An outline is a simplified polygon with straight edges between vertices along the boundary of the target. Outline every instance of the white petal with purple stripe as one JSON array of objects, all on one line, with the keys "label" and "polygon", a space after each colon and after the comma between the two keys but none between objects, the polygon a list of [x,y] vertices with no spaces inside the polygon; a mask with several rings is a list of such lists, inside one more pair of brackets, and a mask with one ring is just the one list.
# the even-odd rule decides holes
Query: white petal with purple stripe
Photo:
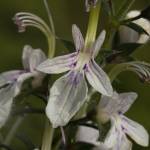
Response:
[{"label": "white petal with purple stripe", "polygon": [[55,81],[55,82],[50,90],[50,95],[47,107],[46,108],[46,113],[52,124],[54,128],[59,127],[57,126],[62,126],[66,125],[69,121],[77,112],[83,104],[87,95],[87,90],[88,92],[86,81],[85,81],[83,73],[79,72],[74,72],[72,71]]},{"label": "white petal with purple stripe", "polygon": [[56,57],[52,59],[48,59],[42,63],[37,67],[38,70],[45,73],[54,74],[62,73],[67,71],[73,68],[75,63],[76,63],[76,59],[77,53],[78,52],[73,53],[66,55]]}]

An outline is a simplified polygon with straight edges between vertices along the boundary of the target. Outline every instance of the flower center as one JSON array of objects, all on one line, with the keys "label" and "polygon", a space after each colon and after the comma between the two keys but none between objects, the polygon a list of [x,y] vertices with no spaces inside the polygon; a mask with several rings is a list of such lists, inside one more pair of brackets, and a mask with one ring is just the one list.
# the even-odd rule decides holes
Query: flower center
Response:
[{"label": "flower center", "polygon": [[85,68],[85,66],[88,62],[89,64],[89,62],[91,58],[91,57],[90,53],[84,52],[80,52],[78,55],[77,59],[77,63],[75,69],[78,70],[83,70],[81,69]]}]

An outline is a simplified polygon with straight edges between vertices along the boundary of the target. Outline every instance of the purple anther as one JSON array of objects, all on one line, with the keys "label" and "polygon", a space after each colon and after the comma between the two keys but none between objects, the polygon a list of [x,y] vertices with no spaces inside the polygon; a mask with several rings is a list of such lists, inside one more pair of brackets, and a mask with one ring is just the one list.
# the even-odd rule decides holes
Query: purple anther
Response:
[{"label": "purple anther", "polygon": [[87,73],[88,71],[88,65],[86,63],[83,68],[83,71],[84,69]]},{"label": "purple anther", "polygon": [[23,20],[19,20],[21,19],[16,15],[13,19],[15,24],[18,26],[18,32],[25,32],[25,29],[26,27],[22,21]]}]

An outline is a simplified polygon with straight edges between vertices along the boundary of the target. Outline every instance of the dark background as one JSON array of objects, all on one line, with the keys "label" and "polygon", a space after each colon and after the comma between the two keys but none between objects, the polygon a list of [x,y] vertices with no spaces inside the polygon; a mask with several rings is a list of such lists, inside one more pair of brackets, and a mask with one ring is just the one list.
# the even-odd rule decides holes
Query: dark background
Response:
[{"label": "dark background", "polygon": [[[47,21],[48,21],[46,12],[42,0],[0,0],[0,72],[16,69],[22,68],[21,59],[22,49],[25,44],[29,44],[35,48],[42,48],[46,53],[47,49],[47,44],[45,38],[41,32],[33,28],[29,28],[25,33],[18,33],[17,29],[12,20],[15,13],[22,11],[26,11],[34,13],[38,15]],[[57,36],[65,39],[72,40],[71,35],[71,27],[74,23],[78,25],[81,29],[83,33],[85,33],[87,24],[88,15],[85,11],[84,2],[83,0],[49,0],[49,5],[51,9],[53,15],[56,31]],[[139,96],[133,106],[127,114],[130,118],[142,124],[148,131],[150,134],[150,85],[141,83],[138,79],[137,76],[132,73],[127,72],[123,73],[119,76],[119,81],[118,86],[121,91],[133,91],[137,92]],[[28,135],[29,139],[33,142],[38,146],[41,142],[41,138],[43,130],[44,118],[40,115],[35,115],[31,116],[27,116],[19,129],[18,127],[18,132]],[[141,60],[145,61],[150,62],[150,42],[143,47],[137,50],[134,54],[135,57]],[[132,9],[142,9],[146,7],[150,2],[149,0],[136,0],[134,5]],[[19,150],[28,149],[17,139],[12,142],[14,149]],[[56,54],[60,54],[59,55],[66,52],[66,50],[61,43],[57,43]],[[40,107],[39,101],[33,97],[31,97],[27,100],[31,103],[35,104]],[[134,146],[134,150],[149,150],[150,148],[143,148],[138,146]],[[116,9],[120,4],[120,0],[115,0]],[[12,124],[8,123],[5,130],[10,128]],[[105,28],[105,23],[103,23],[103,27]],[[100,25],[99,23],[99,29],[102,28]],[[103,21],[103,17],[101,20]],[[1,128],[2,134],[3,132]]]}]

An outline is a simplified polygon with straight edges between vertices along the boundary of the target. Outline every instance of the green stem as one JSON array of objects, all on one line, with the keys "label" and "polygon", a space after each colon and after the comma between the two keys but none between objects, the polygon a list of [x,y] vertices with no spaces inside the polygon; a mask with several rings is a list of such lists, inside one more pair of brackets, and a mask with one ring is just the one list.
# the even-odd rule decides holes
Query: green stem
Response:
[{"label": "green stem", "polygon": [[56,43],[55,38],[55,29],[53,19],[48,5],[47,0],[44,0],[44,4],[47,12],[50,24],[50,25],[52,32],[51,38],[48,38],[48,42],[49,48],[48,53],[48,57],[51,58],[54,56],[55,52],[55,47]]},{"label": "green stem", "polygon": [[53,58],[55,54],[55,40],[54,36],[51,36],[51,38],[48,38],[48,58]]},{"label": "green stem", "polygon": [[[101,4],[97,3],[96,7],[91,7],[90,12],[89,21],[86,35],[85,42],[85,49],[90,48],[88,47],[92,47],[91,46],[95,40],[96,36],[98,23],[100,11],[100,5]],[[86,112],[87,104],[87,102],[79,111],[76,116],[76,118],[80,118],[80,117],[84,116],[85,112]],[[89,96],[88,96],[87,100],[89,100],[91,92],[89,92]]]},{"label": "green stem", "polygon": [[48,118],[47,120],[46,118],[45,129],[43,137],[43,141],[41,150],[52,150],[52,144],[54,132],[54,129],[49,122]]},{"label": "green stem", "polygon": [[[55,36],[55,29],[51,13],[48,5],[47,0],[44,0],[44,4],[47,12],[50,24],[51,30],[52,30],[52,34],[50,38],[48,38],[48,43],[49,47],[48,52],[48,58],[53,58],[53,57],[55,53],[55,47],[56,43]],[[52,150],[52,145],[54,133],[54,129],[47,118],[46,117],[45,129],[43,137],[42,147],[41,150]]]},{"label": "green stem", "polygon": [[113,82],[116,77],[122,72],[128,70],[128,65],[125,63],[121,63],[123,64],[118,64],[114,67],[112,69],[109,73],[108,75],[109,75],[111,82]]},{"label": "green stem", "polygon": [[114,36],[117,30],[117,27],[113,26],[111,25],[113,24],[109,24],[109,25],[106,31],[106,35],[105,40],[103,46],[104,49],[108,50],[108,51],[112,49],[112,44]]},{"label": "green stem", "polygon": [[100,10],[100,5],[99,3],[95,6],[97,7],[92,7],[91,10],[90,14],[89,19],[88,27],[85,40],[85,48],[89,48],[94,41],[95,41],[97,29],[98,22],[99,18]]},{"label": "green stem", "polygon": [[107,31],[106,34],[105,42],[104,43],[103,47],[106,49],[111,50],[112,48],[112,44],[114,36],[116,32],[120,26],[120,22],[119,21],[123,19],[124,19],[125,16],[135,1],[136,0],[125,0],[122,5],[120,9],[115,17],[111,17],[110,20],[111,20],[108,24],[106,31]]},{"label": "green stem", "polygon": [[9,145],[11,144],[12,139],[13,139],[16,132],[23,121],[24,119],[24,117],[20,116],[20,118],[19,116],[13,125],[10,129],[4,141],[4,144]]}]

